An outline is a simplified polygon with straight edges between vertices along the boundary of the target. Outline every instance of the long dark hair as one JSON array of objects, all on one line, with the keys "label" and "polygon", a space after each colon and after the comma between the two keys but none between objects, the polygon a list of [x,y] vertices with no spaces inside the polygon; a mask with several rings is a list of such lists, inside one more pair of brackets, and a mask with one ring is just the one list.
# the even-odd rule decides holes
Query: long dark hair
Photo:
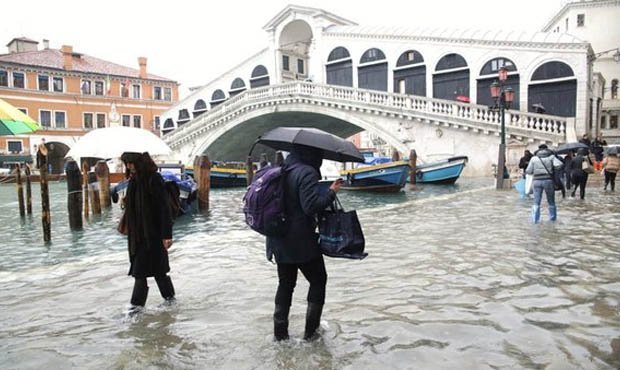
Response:
[{"label": "long dark hair", "polygon": [[[142,178],[148,174],[157,172],[157,166],[153,160],[150,156],[148,152],[139,153],[133,152],[126,152],[122,154],[121,159],[127,167],[127,163],[133,163],[135,168],[137,178]],[[126,171],[125,173],[127,179],[131,176],[130,172],[126,167]]]}]

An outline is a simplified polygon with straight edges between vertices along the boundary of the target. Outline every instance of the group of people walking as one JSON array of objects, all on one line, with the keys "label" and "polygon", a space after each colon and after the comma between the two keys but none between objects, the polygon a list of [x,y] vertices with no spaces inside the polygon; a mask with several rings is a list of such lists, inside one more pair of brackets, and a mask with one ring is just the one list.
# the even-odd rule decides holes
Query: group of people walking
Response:
[{"label": "group of people walking", "polygon": [[[589,175],[597,170],[604,171],[605,181],[604,188],[606,192],[609,186],[611,191],[615,191],[615,182],[616,174],[620,168],[620,158],[615,151],[604,155],[604,148],[607,144],[600,135],[591,143],[587,134],[586,133],[579,142],[585,145],[575,152],[568,152],[564,158],[560,157],[545,144],[541,144],[533,155],[529,150],[525,151],[524,155],[520,160],[519,167],[524,170],[524,178],[526,174],[533,175],[532,188],[535,202],[532,206],[532,220],[535,224],[540,222],[540,208],[543,192],[545,193],[549,209],[550,222],[557,220],[557,207],[555,201],[555,191],[561,191],[564,198],[567,192],[574,198],[578,189],[580,199],[585,199],[586,189]],[[594,162],[590,156],[590,151],[594,157]]]}]

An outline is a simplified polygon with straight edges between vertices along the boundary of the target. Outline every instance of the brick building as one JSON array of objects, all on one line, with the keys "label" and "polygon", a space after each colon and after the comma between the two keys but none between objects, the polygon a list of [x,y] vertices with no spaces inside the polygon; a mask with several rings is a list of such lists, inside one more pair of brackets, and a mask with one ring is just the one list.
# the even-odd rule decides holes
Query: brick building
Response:
[{"label": "brick building", "polygon": [[74,51],[72,46],[64,45],[59,49],[50,49],[48,40],[43,40],[43,46],[40,50],[36,41],[25,38],[15,38],[7,44],[8,54],[0,54],[0,97],[24,112],[39,123],[42,129],[30,135],[0,137],[0,166],[10,161],[31,157],[36,151],[37,145],[45,142],[50,152],[53,173],[62,172],[63,158],[73,144],[89,130],[117,125],[138,127],[158,133],[160,115],[178,101],[178,82],[147,72],[147,58],[138,57],[138,68],[130,68]]}]

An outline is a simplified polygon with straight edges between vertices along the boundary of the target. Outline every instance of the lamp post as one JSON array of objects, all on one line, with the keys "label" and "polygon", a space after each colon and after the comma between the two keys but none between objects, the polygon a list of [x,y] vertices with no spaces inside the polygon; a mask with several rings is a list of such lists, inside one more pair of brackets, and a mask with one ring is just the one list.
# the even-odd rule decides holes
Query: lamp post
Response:
[{"label": "lamp post", "polygon": [[505,110],[510,108],[510,106],[514,98],[514,90],[510,87],[504,88],[504,84],[508,77],[508,70],[503,67],[498,70],[498,76],[499,84],[497,80],[491,84],[490,89],[491,95],[494,101],[494,106],[490,108],[500,113],[501,126],[500,137],[501,139],[498,152],[498,158],[496,176],[496,189],[502,189],[504,177],[506,147],[505,130]]}]

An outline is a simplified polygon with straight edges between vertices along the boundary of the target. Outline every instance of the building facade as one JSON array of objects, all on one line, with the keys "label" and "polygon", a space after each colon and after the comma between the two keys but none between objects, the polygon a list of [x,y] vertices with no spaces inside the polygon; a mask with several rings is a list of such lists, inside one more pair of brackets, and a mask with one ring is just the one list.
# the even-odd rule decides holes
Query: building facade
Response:
[{"label": "building facade", "polygon": [[36,153],[37,146],[44,142],[49,148],[53,174],[61,172],[64,156],[79,137],[91,130],[116,125],[137,127],[159,133],[159,122],[161,114],[170,108],[178,99],[178,82],[147,72],[147,59],[143,57],[138,58],[138,68],[130,68],[74,51],[72,46],[65,45],[60,49],[49,48],[49,44],[45,39],[40,50],[36,41],[25,38],[16,38],[7,44],[8,54],[0,54],[0,97],[28,115],[40,124],[42,129],[32,134],[10,137],[0,137],[0,160],[19,156],[28,157]]},{"label": "building facade", "polygon": [[592,45],[593,53],[592,57],[594,74],[591,83],[592,96],[588,103],[591,107],[591,115],[588,120],[588,127],[593,135],[602,134],[609,141],[620,141],[620,127],[618,122],[620,114],[620,97],[618,93],[618,86],[620,78],[620,22],[620,0],[583,0],[567,2],[549,21],[543,28],[542,32],[568,33],[588,42]]}]

